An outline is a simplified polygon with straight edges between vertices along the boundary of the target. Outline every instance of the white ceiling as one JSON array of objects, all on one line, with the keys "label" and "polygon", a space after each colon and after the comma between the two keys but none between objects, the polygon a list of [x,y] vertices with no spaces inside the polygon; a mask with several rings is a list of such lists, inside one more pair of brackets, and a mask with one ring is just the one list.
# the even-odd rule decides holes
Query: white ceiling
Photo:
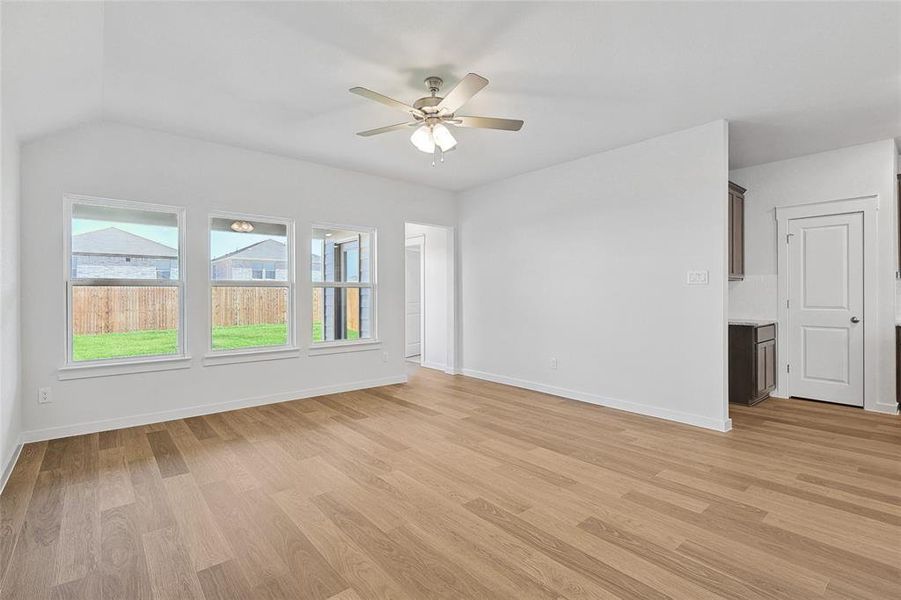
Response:
[{"label": "white ceiling", "polygon": [[[730,147],[733,168],[901,135],[899,59],[901,3],[308,3],[3,3],[3,112],[25,139],[90,119],[105,118],[454,190],[462,189],[721,118],[731,120]],[[461,144],[440,167],[430,168],[430,157],[415,150],[404,131],[363,139],[353,132],[404,121],[404,114],[349,94],[347,89],[358,84],[408,102],[426,93],[421,79],[435,73],[451,84],[471,70],[492,81],[461,113],[525,119],[521,133],[454,129]]]}]

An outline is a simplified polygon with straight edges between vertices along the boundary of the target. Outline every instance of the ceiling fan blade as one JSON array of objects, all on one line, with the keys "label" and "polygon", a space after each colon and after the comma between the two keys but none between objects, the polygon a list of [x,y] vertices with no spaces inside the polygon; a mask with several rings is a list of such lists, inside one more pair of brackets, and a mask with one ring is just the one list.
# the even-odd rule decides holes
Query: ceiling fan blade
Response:
[{"label": "ceiling fan blade", "polygon": [[367,137],[380,134],[414,126],[420,124],[416,122],[405,122],[396,124],[359,132],[355,135]]},{"label": "ceiling fan blade", "polygon": [[446,122],[462,127],[494,129],[512,131],[519,131],[522,127],[524,123],[522,120],[518,120],[486,117],[460,116]]},{"label": "ceiling fan blade", "polygon": [[443,109],[448,113],[453,113],[461,107],[489,83],[485,78],[473,73],[469,73],[449,92],[437,106],[439,110]]},{"label": "ceiling fan blade", "polygon": [[348,90],[352,93],[370,99],[390,107],[399,109],[418,116],[423,116],[422,111],[396,100],[373,91],[362,87],[353,87]]}]

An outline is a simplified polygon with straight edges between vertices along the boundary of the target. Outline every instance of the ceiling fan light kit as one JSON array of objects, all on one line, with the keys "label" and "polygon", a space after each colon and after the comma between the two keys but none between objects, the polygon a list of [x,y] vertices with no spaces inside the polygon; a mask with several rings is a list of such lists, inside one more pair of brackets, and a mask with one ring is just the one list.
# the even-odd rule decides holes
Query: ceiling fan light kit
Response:
[{"label": "ceiling fan light kit", "polygon": [[248,233],[253,232],[254,228],[253,224],[247,221],[234,221],[229,227],[234,231],[240,233]]},{"label": "ceiling fan light kit", "polygon": [[431,76],[424,79],[430,95],[417,99],[411,106],[373,91],[360,87],[350,88],[350,92],[408,113],[414,120],[360,132],[356,135],[366,137],[409,128],[416,127],[410,139],[411,143],[419,150],[433,155],[432,165],[436,165],[436,158],[444,163],[444,153],[454,149],[458,143],[447,126],[519,131],[524,123],[520,120],[483,117],[457,116],[455,112],[488,84],[488,80],[471,72],[465,77],[445,97],[437,96],[444,82],[440,77]]}]

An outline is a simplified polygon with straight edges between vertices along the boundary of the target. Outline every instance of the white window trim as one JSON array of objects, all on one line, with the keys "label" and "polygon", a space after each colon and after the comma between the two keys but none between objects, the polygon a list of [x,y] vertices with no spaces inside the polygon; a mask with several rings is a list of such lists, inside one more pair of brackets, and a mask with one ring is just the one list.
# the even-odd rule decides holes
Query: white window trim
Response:
[{"label": "white window trim", "polygon": [[366,339],[364,340],[354,340],[326,342],[319,342],[312,345],[307,352],[307,356],[315,356],[353,352],[379,350],[382,346],[381,341],[373,339]]},{"label": "white window trim", "polygon": [[[268,216],[230,211],[217,210],[209,212],[207,224],[207,333],[206,352],[203,358],[203,366],[211,366],[299,357],[300,353],[296,343],[296,328],[295,225],[294,218]],[[213,287],[271,287],[288,289],[287,314],[288,335],[285,345],[249,347],[227,350],[215,350],[212,346],[212,329],[213,325],[212,306],[212,291]],[[254,221],[286,225],[286,279],[214,280],[212,273],[212,222],[214,218]]]},{"label": "white window trim", "polygon": [[300,349],[280,346],[267,347],[252,347],[244,349],[238,349],[227,351],[217,351],[209,353],[203,357],[203,366],[213,366],[242,363],[251,362],[298,358],[300,355]]},{"label": "white window trim", "polygon": [[308,238],[307,249],[310,289],[310,297],[315,288],[366,288],[371,289],[371,308],[370,321],[371,337],[366,339],[313,342],[312,337],[312,314],[308,315],[307,327],[310,343],[308,355],[312,356],[348,352],[357,350],[362,351],[375,349],[379,346],[377,310],[378,306],[377,266],[378,262],[377,257],[378,236],[376,227],[322,222],[313,222],[310,227],[310,233],[317,229],[331,229],[352,231],[358,233],[367,233],[370,237],[370,281],[365,283],[361,282],[328,282],[312,280],[312,255],[310,244],[312,238]]},{"label": "white window trim", "polygon": [[85,361],[59,368],[56,376],[60,381],[86,378],[111,376],[138,373],[191,368],[192,356],[165,356],[158,356],[138,357],[134,359],[121,358],[114,363],[99,364]]},{"label": "white window trim", "polygon": [[[64,364],[57,371],[60,380],[173,369],[190,367],[191,356],[187,353],[186,328],[186,281],[185,257],[186,241],[185,208],[176,206],[73,194],[66,194],[63,198],[63,275],[65,286],[65,309]],[[134,356],[88,361],[74,361],[72,353],[73,345],[72,324],[72,292],[75,282],[81,285],[90,285],[177,287],[179,291],[179,324],[177,332],[177,354]],[[138,279],[75,279],[71,278],[72,207],[77,204],[167,213],[176,215],[178,230],[178,280]]]}]

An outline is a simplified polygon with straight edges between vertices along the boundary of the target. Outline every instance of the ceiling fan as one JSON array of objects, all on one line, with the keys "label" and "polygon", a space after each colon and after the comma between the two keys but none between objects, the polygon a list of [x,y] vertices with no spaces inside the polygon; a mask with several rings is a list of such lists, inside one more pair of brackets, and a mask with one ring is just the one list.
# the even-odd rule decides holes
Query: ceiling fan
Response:
[{"label": "ceiling fan", "polygon": [[350,92],[408,113],[414,120],[356,133],[360,136],[365,137],[416,127],[410,139],[412,144],[421,151],[432,154],[443,162],[443,154],[455,148],[457,142],[446,125],[459,127],[493,129],[512,131],[519,131],[523,124],[522,120],[456,115],[456,111],[460,108],[489,83],[485,78],[470,72],[444,98],[438,95],[444,82],[440,77],[434,76],[427,77],[424,81],[429,91],[430,95],[418,99],[409,105],[362,87],[350,88]]}]

